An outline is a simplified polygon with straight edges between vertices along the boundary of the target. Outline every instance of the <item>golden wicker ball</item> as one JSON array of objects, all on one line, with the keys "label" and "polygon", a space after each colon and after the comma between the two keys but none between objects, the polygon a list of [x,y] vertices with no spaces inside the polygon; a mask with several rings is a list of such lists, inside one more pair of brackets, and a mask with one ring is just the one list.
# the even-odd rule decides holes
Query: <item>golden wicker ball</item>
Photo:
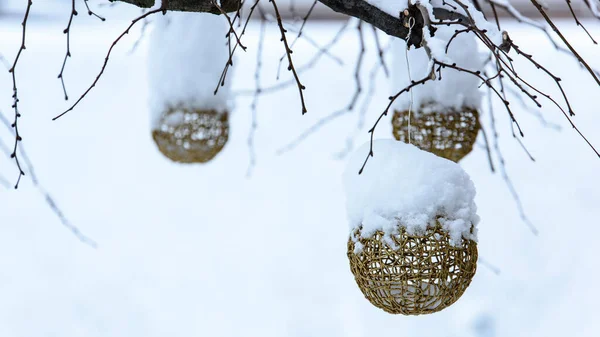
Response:
[{"label": "golden wicker ball", "polygon": [[184,163],[205,163],[211,160],[222,150],[228,139],[229,131],[229,127],[228,114],[218,112],[214,110],[207,110],[180,108],[172,108],[162,115],[158,126],[152,133],[153,138],[159,149],[164,155],[175,162]]},{"label": "golden wicker ball", "polygon": [[[465,108],[460,111],[452,111],[424,113],[412,113],[410,123],[411,127],[410,129],[411,143],[421,149],[433,153],[438,156],[457,162],[471,152],[479,131],[481,127],[479,121],[479,114],[476,110],[469,108]],[[408,110],[404,111],[395,111],[392,119],[393,133],[394,137],[399,141],[408,142],[408,121],[409,117]]]},{"label": "golden wicker ball", "polygon": [[[437,312],[451,305],[459,299],[469,285],[475,273],[478,254],[476,241],[463,239],[459,246],[452,246],[448,235],[439,224],[429,229],[421,235],[409,235],[404,228],[399,228],[398,234],[389,236],[380,231],[376,232],[372,237],[362,238],[359,228],[348,241],[348,254],[351,270],[360,289],[366,298],[374,305],[391,314],[418,315]],[[354,252],[357,244],[361,246],[361,250]],[[393,245],[388,244],[391,238]]]}]

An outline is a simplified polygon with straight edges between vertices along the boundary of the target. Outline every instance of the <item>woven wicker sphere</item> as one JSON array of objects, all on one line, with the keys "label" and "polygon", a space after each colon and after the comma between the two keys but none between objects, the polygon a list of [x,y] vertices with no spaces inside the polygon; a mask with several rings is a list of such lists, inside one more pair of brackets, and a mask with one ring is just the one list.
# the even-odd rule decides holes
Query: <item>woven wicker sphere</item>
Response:
[{"label": "woven wicker sphere", "polygon": [[204,163],[210,161],[222,150],[228,139],[229,130],[228,113],[220,113],[214,110],[205,110],[178,108],[171,108],[166,113],[161,116],[158,127],[152,133],[153,138],[159,149],[164,155],[175,162],[186,163]]},{"label": "woven wicker sphere", "polygon": [[[438,156],[457,162],[471,152],[480,128],[479,115],[477,110],[466,108],[461,111],[449,111],[442,113],[433,112],[431,113],[412,113],[410,122],[411,126],[411,143],[423,150],[433,153]],[[408,110],[404,111],[395,111],[392,119],[393,133],[394,137],[399,141],[408,142]]]},{"label": "woven wicker sphere", "polygon": [[354,234],[354,238],[363,246],[361,251],[355,253],[356,242],[351,238],[348,243],[348,254],[351,270],[359,287],[367,299],[374,305],[391,314],[416,315],[433,313],[444,309],[458,300],[469,285],[475,273],[478,254],[476,242],[463,239],[459,247],[451,246],[448,234],[442,230],[441,225],[427,229],[423,235],[409,235],[404,228],[399,229],[399,234],[385,237],[397,246],[392,248],[384,239],[384,233],[379,231],[369,238],[362,238],[358,229]]}]

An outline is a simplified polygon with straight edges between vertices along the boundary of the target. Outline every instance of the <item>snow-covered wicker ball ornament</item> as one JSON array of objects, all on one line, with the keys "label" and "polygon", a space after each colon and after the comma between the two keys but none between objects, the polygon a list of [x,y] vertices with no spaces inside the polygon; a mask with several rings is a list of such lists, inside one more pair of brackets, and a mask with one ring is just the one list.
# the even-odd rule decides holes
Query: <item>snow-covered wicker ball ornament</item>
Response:
[{"label": "snow-covered wicker ball ornament", "polygon": [[[214,158],[225,147],[229,134],[229,114],[233,107],[230,86],[233,79],[230,71],[225,82],[220,79],[223,65],[230,57],[225,37],[230,25],[223,16],[201,13],[172,12],[155,18],[155,25],[150,39],[148,61],[150,124],[153,139],[162,153],[173,161],[184,163],[205,163]],[[217,93],[214,92],[217,84],[221,84]]]},{"label": "snow-covered wicker ball ornament", "polygon": [[[381,230],[366,238],[361,236],[361,232],[358,228],[348,242],[348,254],[351,270],[360,289],[366,298],[374,305],[391,314],[417,315],[437,312],[455,303],[463,294],[469,285],[475,273],[478,254],[476,241],[465,239],[457,246],[451,245],[448,234],[439,225],[428,229],[424,233],[412,235],[408,234],[405,228],[398,227],[398,233],[390,236],[391,244],[385,238],[385,233]],[[363,248],[359,253],[355,252],[357,242]]]},{"label": "snow-covered wicker ball ornament", "polygon": [[[419,148],[432,153],[438,156],[457,162],[463,158],[472,151],[475,142],[480,129],[479,114],[477,110],[470,108],[462,108],[464,109],[439,112],[416,113],[413,111],[410,115],[408,110],[400,111],[395,110],[392,118],[393,136],[398,140],[408,143],[410,134],[410,142]],[[410,119],[410,133],[409,131],[409,117]]]},{"label": "snow-covered wicker ball ornament", "polygon": [[223,148],[228,140],[229,132],[229,127],[228,114],[218,112],[214,110],[205,110],[181,108],[170,108],[161,118],[157,128],[152,133],[153,139],[161,152],[167,157],[175,162],[186,163],[206,163],[215,157]]},{"label": "snow-covered wicker ball ornament", "polygon": [[[351,270],[362,293],[375,306],[393,314],[415,315],[432,313],[442,310],[456,302],[463,294],[469,285],[476,271],[477,253],[477,225],[480,221],[474,200],[476,193],[474,185],[467,173],[456,163],[419,149],[413,145],[390,139],[369,142],[360,147],[350,159],[344,174],[344,184],[350,233],[347,249]],[[369,160],[359,175],[368,155]]]},{"label": "snow-covered wicker ball ornament", "polygon": [[[471,152],[480,128],[479,115],[482,95],[479,78],[467,72],[446,68],[434,79],[412,88],[409,94],[402,94],[394,100],[392,107],[394,114],[392,119],[393,135],[396,139],[405,142],[409,142],[409,115],[410,117],[410,142],[421,149],[435,154],[441,157],[457,162]],[[406,42],[398,38],[393,43],[393,52],[394,58],[392,76],[394,93],[411,84],[411,81],[425,78],[431,74],[430,56],[434,55],[445,62],[472,71],[482,71],[487,61],[486,57],[479,53],[476,35],[469,32],[457,35],[455,26],[438,26],[434,37],[427,37],[430,54],[423,48],[407,50]]]}]

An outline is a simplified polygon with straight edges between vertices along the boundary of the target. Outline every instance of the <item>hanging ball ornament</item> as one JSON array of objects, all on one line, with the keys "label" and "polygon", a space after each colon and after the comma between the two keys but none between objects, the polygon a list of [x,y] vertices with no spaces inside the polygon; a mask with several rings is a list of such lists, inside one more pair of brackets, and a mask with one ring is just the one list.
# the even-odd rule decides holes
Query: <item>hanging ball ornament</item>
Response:
[{"label": "hanging ball ornament", "polygon": [[[367,237],[362,237],[360,228],[355,231],[348,242],[348,255],[351,270],[360,289],[366,298],[375,306],[391,314],[416,315],[435,313],[455,303],[463,294],[469,285],[476,271],[476,265],[478,256],[477,245],[473,240],[465,239],[457,246],[451,245],[449,236],[439,224],[421,234],[409,235],[403,227],[399,226],[397,234],[388,235],[381,231]],[[361,250],[356,252],[357,245],[361,246]]]},{"label": "hanging ball ornament", "polygon": [[435,313],[449,307],[463,295],[474,277],[477,267],[477,226],[480,221],[475,203],[476,189],[468,174],[456,163],[402,142],[381,139],[368,142],[359,148],[350,158],[344,173],[346,208],[350,228],[347,252],[351,271],[360,290],[371,304],[391,314],[416,315]]},{"label": "hanging ball ornament", "polygon": [[[161,153],[173,161],[181,163],[205,163],[211,160],[224,148],[229,136],[229,114],[233,107],[233,96],[231,92],[232,72],[228,73],[227,81],[220,80],[222,69],[215,65],[229,57],[229,50],[223,38],[229,29],[227,21],[221,16],[204,13],[171,12],[167,15],[156,17],[149,43],[148,54],[148,74],[150,125],[152,136]],[[217,93],[214,88],[217,82],[222,82]]]},{"label": "hanging ball ornament", "polygon": [[393,135],[395,139],[406,143],[410,143],[421,149],[432,153],[438,156],[457,162],[463,158],[472,151],[475,142],[480,129],[479,114],[477,110],[470,108],[464,108],[460,110],[449,110],[441,112],[431,111],[423,112],[423,110],[432,110],[426,106],[410,115],[408,110],[401,111],[395,110],[392,119]]},{"label": "hanging ball ornament", "polygon": [[206,110],[182,108],[170,108],[161,116],[158,127],[152,132],[152,136],[161,153],[173,161],[181,163],[206,163],[215,157],[223,148],[228,140],[229,128],[228,113],[224,112],[223,113],[212,110]]},{"label": "hanging ball ornament", "polygon": [[[394,40],[394,58],[392,76],[394,91],[406,88],[415,80],[426,78],[429,73],[430,79],[420,85],[410,86],[407,94],[401,95],[394,100],[392,108],[394,112],[392,119],[393,135],[396,140],[412,144],[423,150],[452,161],[457,162],[471,152],[481,126],[478,109],[481,105],[482,94],[480,90],[479,78],[467,72],[449,68],[437,69],[433,74],[430,63],[431,53],[443,53],[447,62],[461,69],[468,69],[474,71],[483,69],[486,61],[479,52],[476,35],[468,33],[457,35],[455,28],[439,26],[434,35],[430,37],[430,47],[435,49],[428,54],[424,48],[416,48],[408,49],[408,44],[400,39]],[[405,21],[409,20],[414,14],[405,17]]]}]

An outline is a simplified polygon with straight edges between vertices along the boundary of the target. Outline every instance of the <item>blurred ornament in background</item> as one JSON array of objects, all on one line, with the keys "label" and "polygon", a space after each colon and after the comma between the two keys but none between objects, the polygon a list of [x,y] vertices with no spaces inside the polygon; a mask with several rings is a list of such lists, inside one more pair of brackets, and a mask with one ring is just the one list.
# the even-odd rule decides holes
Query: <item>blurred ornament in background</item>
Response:
[{"label": "blurred ornament in background", "polygon": [[149,101],[152,137],[160,152],[172,161],[180,163],[207,163],[222,151],[229,138],[229,113],[232,109],[232,96],[230,92],[230,84],[234,73],[229,69],[226,80],[221,80],[221,74],[230,57],[225,36],[229,29],[226,16],[201,13],[169,12],[165,15],[154,17],[155,22],[150,41],[148,53]]},{"label": "blurred ornament in background", "polygon": [[210,161],[222,150],[228,139],[229,131],[228,113],[220,113],[214,110],[201,110],[197,109],[191,110],[184,108],[170,108],[162,117],[160,121],[159,127],[152,132],[152,136],[160,151],[167,157],[175,162],[186,163],[204,163]]},{"label": "blurred ornament in background", "polygon": [[[481,127],[479,121],[479,114],[477,110],[466,107],[460,111],[453,110],[442,112],[420,112],[409,114],[409,110],[399,111],[395,111],[392,118],[393,136],[398,140],[409,144],[409,133],[410,135],[410,143],[421,149],[432,153],[438,156],[457,162],[471,152],[479,131]],[[420,111],[427,110],[427,108],[421,108]]]},{"label": "blurred ornament in background", "polygon": [[[409,94],[400,95],[391,106],[394,112],[392,119],[393,136],[397,140],[413,144],[419,148],[450,160],[457,162],[471,152],[481,126],[479,120],[479,114],[482,95],[479,78],[467,72],[449,68],[442,76],[413,87]],[[484,68],[485,58],[478,50],[475,36],[471,33],[455,34],[455,29],[451,27],[439,26],[432,40],[438,45],[447,46],[444,56],[445,62],[470,71],[479,71]],[[406,50],[406,42],[397,39],[394,43],[394,58],[392,78],[394,91],[398,91],[408,86],[411,82],[421,80],[431,75],[431,64],[425,48]]]},{"label": "blurred ornament in background", "polygon": [[[462,296],[472,280],[477,268],[478,253],[476,240],[479,218],[474,200],[476,192],[473,183],[467,173],[457,164],[411,145],[393,140],[375,140],[372,144],[374,157],[370,157],[371,142],[363,145],[350,159],[344,175],[344,183],[346,195],[346,208],[350,225],[350,234],[347,249],[350,267],[358,286],[367,300],[377,307],[391,314],[418,315],[437,312],[453,304]],[[365,158],[369,158],[368,165],[364,166]],[[358,174],[360,167],[364,167],[362,173]]]}]

